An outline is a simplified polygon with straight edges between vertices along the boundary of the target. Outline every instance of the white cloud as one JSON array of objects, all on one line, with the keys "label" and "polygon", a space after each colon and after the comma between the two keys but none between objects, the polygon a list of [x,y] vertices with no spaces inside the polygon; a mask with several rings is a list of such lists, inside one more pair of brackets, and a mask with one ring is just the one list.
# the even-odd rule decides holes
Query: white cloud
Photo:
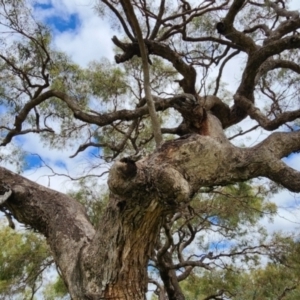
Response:
[{"label": "white cloud", "polygon": [[55,34],[53,44],[59,49],[70,55],[74,61],[82,66],[87,66],[88,63],[93,60],[99,60],[103,56],[113,60],[112,43],[111,38],[113,34],[111,32],[108,27],[106,23],[98,17],[94,17],[87,20],[85,20],[81,27],[75,31],[69,31],[59,34]]},{"label": "white cloud", "polygon": [[[45,162],[47,166],[42,163],[42,167],[37,166],[27,170],[22,174],[27,178],[51,188],[63,192],[69,190],[74,186],[74,182],[66,176],[53,176],[55,173],[68,175],[73,178],[77,178],[89,174],[100,174],[109,168],[106,166],[100,165],[96,168],[90,171],[91,166],[102,163],[100,158],[96,157],[92,157],[89,155],[87,149],[85,152],[81,152],[74,158],[70,158],[69,156],[75,153],[78,147],[66,146],[62,149],[57,149],[46,146],[44,144],[36,134],[28,134],[23,141],[22,148],[25,151],[31,154],[38,154]],[[79,140],[74,144],[80,145],[81,141]],[[99,181],[103,181],[103,179],[99,177]]]},{"label": "white cloud", "polygon": [[296,154],[292,154],[288,157],[284,159],[284,162],[292,168],[297,170],[300,171],[300,153],[294,153]]},{"label": "white cloud", "polygon": [[[57,49],[66,53],[69,54],[74,61],[82,66],[87,66],[88,63],[93,60],[98,60],[102,57],[106,57],[109,59],[113,59],[113,44],[111,40],[113,33],[107,21],[102,19],[93,8],[93,2],[64,0],[63,1],[53,0],[51,3],[52,7],[48,9],[37,8],[35,12],[39,19],[44,20],[54,17],[67,21],[72,14],[76,14],[78,21],[76,28],[60,32],[57,30],[54,31],[53,44]],[[44,4],[50,4],[49,1]]]}]

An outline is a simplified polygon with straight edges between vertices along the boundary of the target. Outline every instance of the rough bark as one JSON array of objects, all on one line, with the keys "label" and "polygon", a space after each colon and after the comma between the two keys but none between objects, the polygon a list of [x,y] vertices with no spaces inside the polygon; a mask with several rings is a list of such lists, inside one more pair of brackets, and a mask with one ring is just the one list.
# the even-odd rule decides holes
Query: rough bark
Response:
[{"label": "rough bark", "polygon": [[9,171],[4,168],[0,168],[0,184],[10,187],[12,194],[4,204],[6,208],[10,210],[14,217],[20,222],[41,233],[45,236],[50,247],[54,258],[61,272],[64,281],[70,293],[74,299],[81,299],[76,296],[81,294],[82,287],[80,277],[78,270],[80,255],[82,248],[91,241],[94,235],[95,231],[88,219],[84,209],[79,203],[68,196],[35,183]]},{"label": "rough bark", "polygon": [[292,191],[300,192],[300,172],[287,167],[280,159],[294,151],[300,151],[300,132],[284,133],[273,133],[263,142],[252,148],[238,148],[229,143],[223,136],[221,125],[213,115],[208,114],[208,136],[193,134],[165,143],[151,155],[136,162],[128,158],[115,163],[111,169],[108,182],[111,192],[109,205],[102,219],[95,230],[89,222],[81,205],[69,197],[36,184],[3,168],[0,169],[1,185],[9,186],[13,193],[3,205],[10,210],[17,220],[31,227],[45,235],[53,253],[55,260],[61,271],[65,282],[73,299],[144,299],[147,285],[147,263],[157,239],[162,221],[167,214],[171,214],[188,204],[192,197],[200,188],[228,184],[261,176],[267,177],[281,184]]}]

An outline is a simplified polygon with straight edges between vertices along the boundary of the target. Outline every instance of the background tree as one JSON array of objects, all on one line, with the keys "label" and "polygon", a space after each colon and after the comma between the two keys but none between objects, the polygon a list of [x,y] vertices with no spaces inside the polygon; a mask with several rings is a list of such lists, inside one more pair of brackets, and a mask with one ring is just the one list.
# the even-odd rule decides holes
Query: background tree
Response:
[{"label": "background tree", "polygon": [[[263,238],[257,245],[251,246],[242,239],[249,231],[243,231],[242,225],[255,224],[264,213],[273,214],[276,209],[262,198],[266,192],[242,182],[259,177],[265,177],[291,191],[300,192],[300,173],[283,163],[282,158],[300,150],[300,133],[296,129],[300,113],[297,89],[299,82],[299,12],[290,10],[285,2],[235,0],[231,1],[176,2],[160,0],[160,3],[143,1],[98,1],[97,6],[98,12],[111,17],[113,23],[119,22],[122,37],[112,37],[118,52],[114,60],[123,67],[118,68],[106,61],[91,64],[90,69],[82,69],[71,61],[68,57],[51,46],[51,33],[44,25],[34,20],[28,2],[14,1],[1,1],[0,16],[1,31],[1,101],[6,117],[1,119],[1,146],[10,145],[18,136],[37,132],[51,147],[64,147],[80,137],[82,143],[75,152],[74,156],[90,147],[100,147],[102,161],[111,163],[108,177],[109,195],[108,203],[99,220],[94,216],[92,223],[84,208],[75,198],[84,199],[79,195],[69,196],[43,187],[1,167],[1,208],[6,214],[45,236],[63,280],[72,299],[144,299],[148,281],[147,267],[149,263],[160,275],[162,282],[152,279],[160,299],[184,299],[184,293],[178,283],[196,267],[223,273],[233,282],[235,272],[228,272],[228,263],[222,260],[223,256],[231,258],[241,254],[241,261],[256,263],[258,254],[272,255],[272,243],[264,244]],[[224,130],[243,121],[248,116],[256,122],[256,126],[274,132],[261,142],[250,148],[235,147],[225,135]],[[224,67],[233,57],[242,59],[240,81],[229,104],[221,98],[221,80]],[[184,249],[210,230],[215,230],[229,242],[239,236],[233,245],[224,244],[223,251],[212,252],[211,246],[202,241],[203,253],[186,255]],[[179,122],[169,115],[174,125],[162,119],[172,107],[182,117]],[[208,298],[212,296],[205,272],[202,277],[205,287],[202,291]],[[219,72],[213,84],[209,78],[210,72],[216,65]],[[215,297],[228,297],[227,291],[220,288]],[[220,196],[199,197],[199,192],[216,193]],[[262,272],[262,278],[273,270],[271,266]],[[276,130],[283,125],[288,125],[283,132]],[[214,277],[216,282],[224,275]],[[144,147],[148,153],[140,153]],[[91,174],[82,174],[87,179]],[[161,133],[165,141],[161,144]],[[157,149],[153,145],[154,136]],[[104,172],[99,166],[99,174]]]},{"label": "background tree", "polygon": [[299,274],[296,274],[299,268],[298,264],[298,260],[294,255],[298,256],[299,244],[289,237],[281,237],[277,235],[273,237],[274,248],[273,246],[273,255],[269,256],[270,261],[266,266],[245,271],[235,266],[231,266],[223,270],[219,270],[215,272],[206,272],[199,274],[194,274],[187,279],[183,284],[183,289],[187,299],[271,299],[297,299],[299,296]]}]

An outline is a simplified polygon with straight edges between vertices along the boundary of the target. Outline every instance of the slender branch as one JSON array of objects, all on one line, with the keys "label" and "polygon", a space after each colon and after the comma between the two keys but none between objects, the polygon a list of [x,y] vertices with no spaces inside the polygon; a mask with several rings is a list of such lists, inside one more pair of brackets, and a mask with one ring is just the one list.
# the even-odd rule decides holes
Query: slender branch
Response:
[{"label": "slender branch", "polygon": [[[212,11],[215,11],[220,10],[225,7],[228,3],[230,1],[226,0],[218,6],[214,7],[210,7],[214,3],[210,2],[209,2],[205,5],[201,7],[201,6],[197,8],[185,10],[183,9],[180,13],[173,15],[169,16],[162,20],[162,22],[165,26],[165,28],[171,27],[163,33],[159,38],[158,41],[162,42],[162,41],[166,40],[172,36],[183,31],[185,31],[186,25],[192,23],[193,19],[198,18]],[[175,25],[170,26],[169,27],[167,22],[177,20],[175,19],[182,18],[183,22],[179,23],[175,22]]]},{"label": "slender branch", "polygon": [[124,137],[120,143],[116,145],[113,145],[109,143],[98,143],[90,142],[80,145],[76,152],[72,155],[71,154],[70,158],[74,158],[79,152],[82,152],[89,147],[96,147],[98,148],[103,147],[107,147],[114,151],[117,151],[118,153],[122,152],[127,141],[134,130],[137,124],[137,120],[134,120],[125,134],[124,132]]},{"label": "slender branch", "polygon": [[223,70],[227,62],[235,56],[239,54],[240,52],[240,50],[237,50],[233,52],[225,58],[220,67],[218,75],[216,81],[216,87],[214,92],[213,95],[217,95],[219,87],[220,79],[221,79]]},{"label": "slender branch", "polygon": [[139,44],[140,52],[142,61],[144,80],[144,85],[145,95],[147,102],[148,109],[152,124],[152,128],[157,148],[163,141],[160,127],[160,123],[156,112],[154,102],[152,98],[150,80],[147,49],[145,45],[140,27],[134,11],[132,6],[130,0],[122,0],[121,3],[127,16],[127,18],[132,25]]},{"label": "slender branch", "polygon": [[129,30],[127,25],[126,24],[126,23],[121,15],[114,5],[113,6],[110,2],[106,0],[102,0],[102,2],[106,4],[109,8],[116,16],[119,20],[122,25],[123,28],[125,32],[131,41],[134,41],[135,39],[134,37]]},{"label": "slender branch", "polygon": [[108,146],[104,143],[105,144],[101,143],[98,143],[91,142],[87,143],[80,145],[76,151],[73,155],[69,156],[70,158],[74,158],[79,153],[84,151],[89,147],[94,147],[101,148],[99,147],[104,147]]},{"label": "slender branch", "polygon": [[300,117],[300,108],[299,110],[284,112],[280,114],[278,114],[274,120],[271,120],[267,117],[256,107],[254,105],[250,100],[245,97],[241,96],[243,95],[235,94],[234,98],[236,102],[239,105],[244,108],[248,115],[253,119],[257,121],[260,126],[266,130],[270,131],[274,130],[278,128],[285,123],[293,121]]},{"label": "slender branch", "polygon": [[[31,100],[25,104],[23,108],[20,112],[15,118],[15,122],[14,124],[15,128],[11,129],[7,128],[9,132],[3,140],[1,144],[3,146],[7,145],[12,139],[15,136],[29,132],[38,132],[43,131],[54,132],[51,128],[42,129],[39,131],[32,129],[29,131],[22,131],[22,124],[26,119],[29,113],[33,108],[52,97],[56,97],[66,103],[69,108],[74,113],[74,117],[82,121],[90,124],[94,124],[102,127],[103,126],[111,124],[115,121],[120,120],[126,121],[131,120],[135,120],[143,116],[147,115],[149,111],[147,106],[143,106],[139,108],[132,110],[127,110],[125,109],[109,113],[99,114],[100,115],[90,114],[84,112],[75,99],[63,92],[55,90],[50,90],[40,95],[36,98]],[[163,111],[173,106],[177,102],[186,97],[187,95],[183,94],[172,97],[166,99],[155,97],[155,105],[156,111]]]},{"label": "slender branch", "polygon": [[159,11],[156,21],[155,25],[149,38],[150,40],[154,40],[156,37],[158,33],[159,29],[162,24],[162,17],[164,13],[165,9],[165,0],[161,0]]},{"label": "slender branch", "polygon": [[234,135],[228,138],[228,140],[231,140],[237,137],[237,136],[241,136],[246,134],[258,128],[259,126],[260,125],[256,125],[251,128],[247,130],[243,131],[242,130],[237,134]]},{"label": "slender branch", "polygon": [[266,36],[269,36],[271,31],[270,31],[269,27],[265,24],[259,24],[257,25],[256,25],[250,28],[244,30],[243,32],[246,33],[252,33],[259,29],[263,30]]}]

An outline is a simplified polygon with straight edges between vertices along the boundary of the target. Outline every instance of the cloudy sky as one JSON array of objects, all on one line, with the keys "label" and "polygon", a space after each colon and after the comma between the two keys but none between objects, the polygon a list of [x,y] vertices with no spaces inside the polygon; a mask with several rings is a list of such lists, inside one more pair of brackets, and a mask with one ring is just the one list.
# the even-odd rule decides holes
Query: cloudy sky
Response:
[{"label": "cloudy sky", "polygon": [[[105,57],[113,61],[113,44],[110,39],[115,34],[106,20],[101,19],[94,10],[95,1],[73,0],[55,0],[49,1],[46,0],[42,1],[32,1],[34,4],[34,13],[37,18],[47,23],[53,29],[53,43],[56,48],[69,54],[75,62],[84,67],[92,60],[98,60]],[[29,135],[19,140],[26,151],[33,154],[38,153],[56,172],[67,174],[86,167],[90,158],[87,153],[82,153],[73,159],[68,158],[77,150],[75,149],[66,148],[65,151],[48,149],[40,142],[37,135]],[[266,225],[270,231],[282,229],[283,230],[291,230],[299,226],[300,214],[298,207],[300,199],[298,195],[284,191],[275,196],[274,201],[279,205],[279,212],[272,225],[266,222]],[[49,177],[51,171],[46,168],[38,168],[40,161],[34,156],[30,156],[30,168],[27,169],[24,175],[33,180],[50,187],[65,192],[73,185],[71,181],[64,177]],[[261,130],[251,134],[236,142],[251,146],[255,144],[267,136],[268,133]],[[238,75],[232,73],[232,64],[225,68],[224,78],[227,78],[229,86],[233,89],[237,85],[239,80]],[[293,155],[285,160],[290,165],[300,170],[300,160],[299,155]],[[292,3],[292,9],[300,9],[300,1],[294,0]],[[243,124],[244,128],[250,128],[254,123],[248,119]],[[9,147],[2,151],[10,151]]]}]

